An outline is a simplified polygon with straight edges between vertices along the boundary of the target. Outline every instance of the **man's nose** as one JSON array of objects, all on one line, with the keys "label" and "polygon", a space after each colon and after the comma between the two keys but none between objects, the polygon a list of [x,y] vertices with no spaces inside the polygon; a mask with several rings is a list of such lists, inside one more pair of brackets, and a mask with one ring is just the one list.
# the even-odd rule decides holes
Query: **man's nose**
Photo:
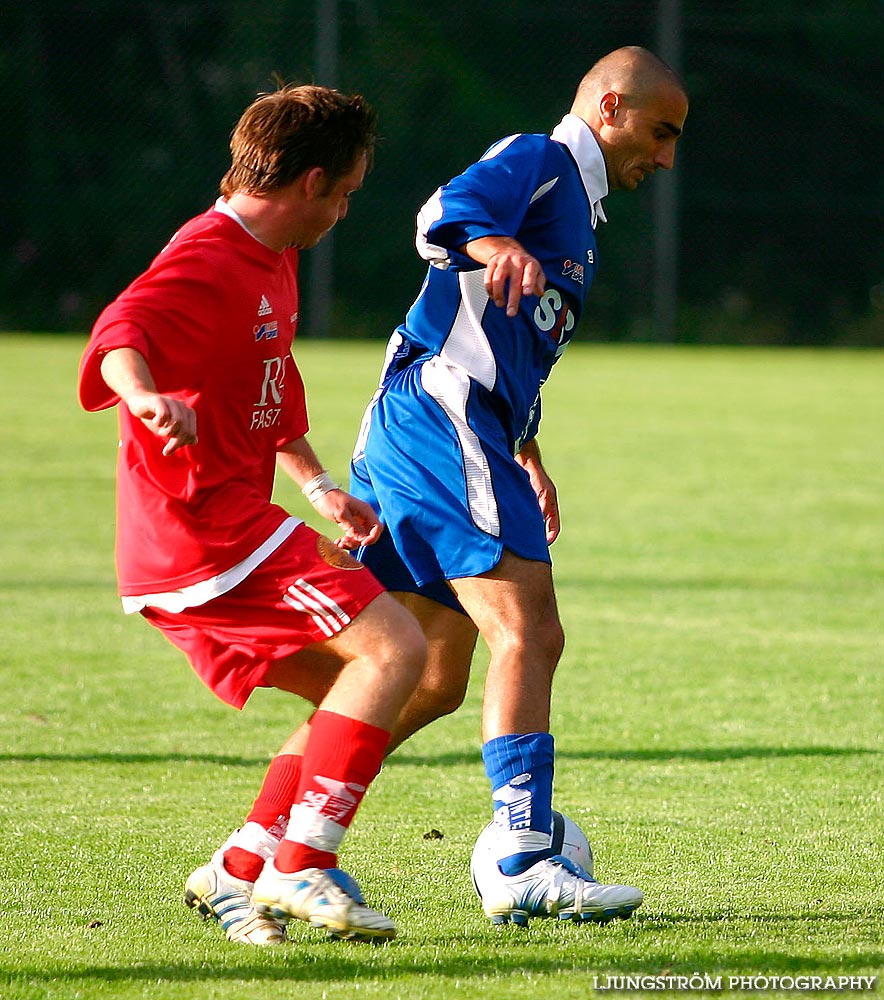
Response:
[{"label": "man's nose", "polygon": [[668,145],[663,147],[659,150],[655,159],[655,163],[657,167],[669,170],[673,168],[675,156],[675,147]]}]

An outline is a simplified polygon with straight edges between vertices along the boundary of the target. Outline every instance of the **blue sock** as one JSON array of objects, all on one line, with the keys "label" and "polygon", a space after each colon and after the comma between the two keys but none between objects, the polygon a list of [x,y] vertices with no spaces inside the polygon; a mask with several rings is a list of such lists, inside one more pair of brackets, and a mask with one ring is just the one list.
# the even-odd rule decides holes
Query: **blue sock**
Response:
[{"label": "blue sock", "polygon": [[498,829],[500,846],[499,867],[505,875],[519,874],[544,857],[551,857],[552,795],[554,760],[554,741],[549,732],[500,736],[487,742],[482,751],[487,775],[491,783],[494,808],[494,819]]}]

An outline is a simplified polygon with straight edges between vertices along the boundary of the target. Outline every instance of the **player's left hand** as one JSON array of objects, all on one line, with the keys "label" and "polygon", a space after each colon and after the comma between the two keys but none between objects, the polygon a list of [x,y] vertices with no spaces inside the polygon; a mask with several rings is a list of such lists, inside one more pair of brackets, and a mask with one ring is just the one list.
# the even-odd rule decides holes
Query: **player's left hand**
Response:
[{"label": "player's left hand", "polygon": [[546,526],[546,540],[548,545],[552,544],[559,535],[561,528],[560,513],[557,498],[557,492],[554,484],[545,473],[535,481],[532,477],[532,482]]},{"label": "player's left hand", "polygon": [[531,441],[526,443],[520,453],[515,458],[527,473],[545,521],[547,545],[551,545],[559,535],[561,528],[561,521],[556,489],[555,485],[543,466],[536,441]]},{"label": "player's left hand", "polygon": [[338,525],[343,535],[334,541],[337,546],[347,550],[352,550],[364,545],[374,544],[380,537],[383,527],[373,509],[370,505],[341,489],[334,489],[318,497],[312,504],[320,514]]}]

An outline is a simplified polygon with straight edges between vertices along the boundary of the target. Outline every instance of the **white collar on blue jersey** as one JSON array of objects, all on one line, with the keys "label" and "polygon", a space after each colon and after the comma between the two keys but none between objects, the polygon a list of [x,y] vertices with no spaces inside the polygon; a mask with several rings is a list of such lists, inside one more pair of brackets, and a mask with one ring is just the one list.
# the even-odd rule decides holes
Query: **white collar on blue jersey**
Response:
[{"label": "white collar on blue jersey", "polygon": [[608,193],[607,173],[603,154],[593,131],[579,116],[568,113],[551,133],[551,138],[568,147],[579,167],[583,184],[591,207],[592,225],[594,229],[599,221],[607,221],[601,201]]}]

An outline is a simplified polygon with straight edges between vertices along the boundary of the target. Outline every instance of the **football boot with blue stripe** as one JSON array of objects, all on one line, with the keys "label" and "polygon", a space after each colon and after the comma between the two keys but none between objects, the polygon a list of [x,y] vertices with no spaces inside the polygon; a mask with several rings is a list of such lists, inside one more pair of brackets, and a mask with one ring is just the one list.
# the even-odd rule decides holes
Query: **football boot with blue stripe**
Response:
[{"label": "football boot with blue stripe", "polygon": [[556,855],[536,863],[519,875],[505,876],[494,863],[474,872],[475,886],[481,898],[485,914],[496,924],[513,923],[524,927],[532,917],[555,917],[561,920],[587,921],[605,923],[616,918],[627,919],[643,900],[642,890],[629,886],[600,884],[581,867],[563,856]]},{"label": "football boot with blue stripe", "polygon": [[238,879],[227,872],[224,866],[222,851],[217,851],[210,863],[199,868],[190,875],[185,884],[184,903],[198,912],[206,919],[213,919],[220,923],[230,941],[255,945],[272,945],[284,943],[286,938],[284,926],[278,921],[257,912],[252,905],[252,893],[254,883]]},{"label": "football boot with blue stripe", "polygon": [[351,876],[337,868],[326,869],[310,868],[292,873],[279,872],[270,859],[255,884],[252,900],[255,909],[266,917],[286,923],[291,919],[303,920],[315,927],[324,928],[334,937],[350,940],[381,940],[395,938],[396,928],[392,921],[383,914],[367,906],[357,883]]}]

